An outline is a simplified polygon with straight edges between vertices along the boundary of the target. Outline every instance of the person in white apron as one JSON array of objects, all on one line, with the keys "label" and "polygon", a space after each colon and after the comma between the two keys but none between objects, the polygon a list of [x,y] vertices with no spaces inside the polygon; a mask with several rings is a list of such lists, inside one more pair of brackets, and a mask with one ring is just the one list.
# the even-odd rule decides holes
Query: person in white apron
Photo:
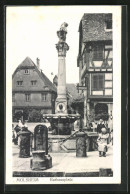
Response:
[{"label": "person in white apron", "polygon": [[[22,120],[19,120],[18,125],[19,129],[22,130],[23,125],[21,121]],[[20,146],[20,139],[18,135],[17,139],[18,137],[18,146]]]},{"label": "person in white apron", "polygon": [[107,132],[106,128],[102,128],[101,130],[101,134],[100,132],[99,136],[97,140],[98,144],[99,157],[103,157],[101,156],[106,157],[107,147],[107,140],[109,136],[109,134]]}]

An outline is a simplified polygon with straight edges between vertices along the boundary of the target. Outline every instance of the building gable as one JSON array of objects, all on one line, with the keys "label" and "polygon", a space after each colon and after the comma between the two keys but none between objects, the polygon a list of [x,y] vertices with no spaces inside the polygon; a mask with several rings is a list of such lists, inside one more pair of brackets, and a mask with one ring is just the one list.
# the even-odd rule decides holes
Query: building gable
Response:
[{"label": "building gable", "polygon": [[52,83],[41,70],[39,70],[32,60],[28,57],[27,57],[17,68],[14,73],[12,77],[13,83],[12,82],[13,87],[13,91],[52,91],[56,92],[56,88]]}]

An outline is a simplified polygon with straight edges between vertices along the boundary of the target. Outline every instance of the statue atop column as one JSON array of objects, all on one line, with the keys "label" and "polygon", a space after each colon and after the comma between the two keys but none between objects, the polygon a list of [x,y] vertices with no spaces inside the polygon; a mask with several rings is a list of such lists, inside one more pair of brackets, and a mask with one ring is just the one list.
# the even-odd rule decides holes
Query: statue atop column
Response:
[{"label": "statue atop column", "polygon": [[60,31],[66,31],[67,33],[67,27],[68,25],[65,21],[62,25],[61,23]]},{"label": "statue atop column", "polygon": [[57,31],[57,34],[59,38],[59,42],[65,42],[66,41],[67,27],[68,25],[65,21],[63,24],[62,23],[59,31]]},{"label": "statue atop column", "polygon": [[56,43],[56,47],[58,51],[58,55],[61,56],[66,56],[66,51],[69,50],[69,46],[67,45],[66,41],[67,27],[68,25],[65,21],[63,24],[62,23],[59,31],[57,31],[57,35],[59,39],[59,41],[57,45]]}]

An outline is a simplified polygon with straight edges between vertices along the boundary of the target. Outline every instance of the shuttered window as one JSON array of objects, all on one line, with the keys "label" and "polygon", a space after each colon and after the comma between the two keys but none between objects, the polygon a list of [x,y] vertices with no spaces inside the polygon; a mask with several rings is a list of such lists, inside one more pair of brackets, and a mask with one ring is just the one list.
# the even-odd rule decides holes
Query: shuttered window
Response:
[{"label": "shuttered window", "polygon": [[95,61],[99,61],[103,60],[103,45],[95,45],[93,48],[93,60]]},{"label": "shuttered window", "polygon": [[98,75],[93,75],[92,78],[92,90],[96,90],[95,91],[99,90],[103,90],[104,88],[104,75],[102,74],[96,74]]}]

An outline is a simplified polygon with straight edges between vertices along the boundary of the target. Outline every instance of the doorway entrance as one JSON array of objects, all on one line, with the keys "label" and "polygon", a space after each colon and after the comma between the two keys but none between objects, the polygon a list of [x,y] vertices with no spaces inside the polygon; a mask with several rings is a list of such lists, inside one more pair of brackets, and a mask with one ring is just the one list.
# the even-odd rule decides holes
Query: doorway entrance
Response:
[{"label": "doorway entrance", "polygon": [[107,121],[109,116],[108,115],[108,105],[104,103],[97,103],[95,106],[95,120],[104,119],[102,120]]}]

